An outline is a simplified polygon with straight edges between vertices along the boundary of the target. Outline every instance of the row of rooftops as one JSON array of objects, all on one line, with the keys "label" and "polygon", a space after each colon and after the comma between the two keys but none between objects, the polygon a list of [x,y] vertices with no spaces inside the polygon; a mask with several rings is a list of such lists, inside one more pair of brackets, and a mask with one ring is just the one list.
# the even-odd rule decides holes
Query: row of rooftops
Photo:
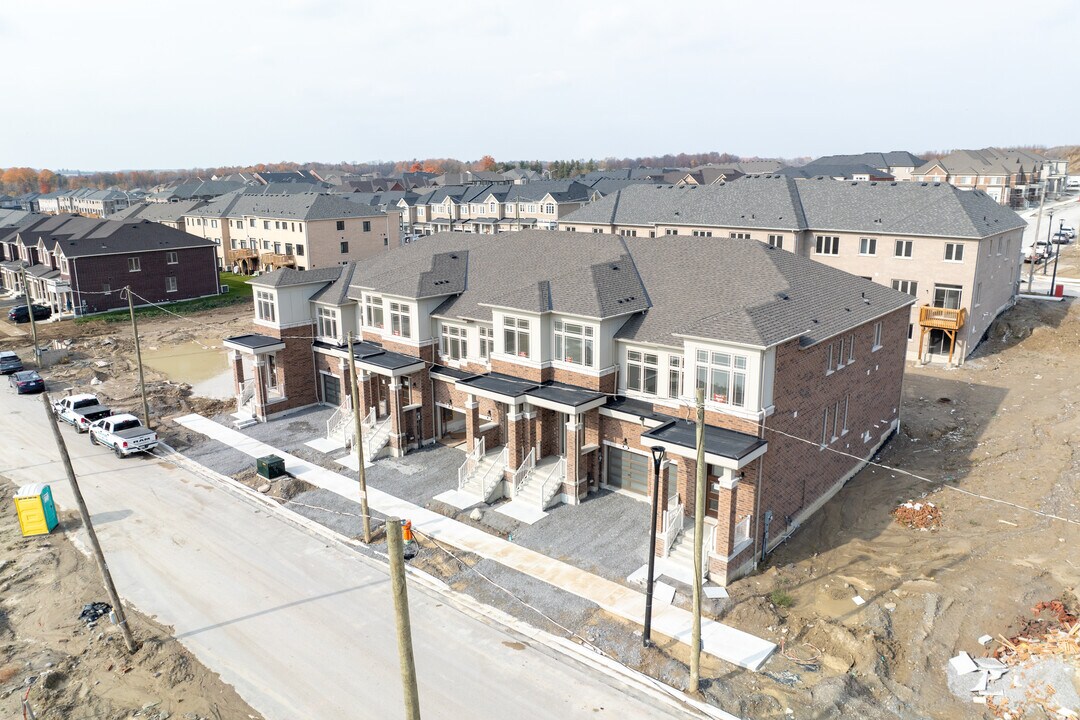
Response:
[{"label": "row of rooftops", "polygon": [[980,190],[961,190],[946,183],[839,181],[828,178],[794,178],[783,175],[749,175],[731,183],[705,186],[633,185],[564,216],[559,222],[564,226],[590,225],[655,227],[661,225],[771,229],[779,231],[833,231],[966,238],[984,238],[1026,226],[1025,220]]},{"label": "row of rooftops", "polygon": [[58,251],[68,258],[200,247],[214,247],[212,242],[149,220],[107,220],[68,214],[50,215],[27,213],[20,217],[5,214],[0,210],[0,244],[14,243],[26,247],[36,247],[41,242],[49,252]]}]

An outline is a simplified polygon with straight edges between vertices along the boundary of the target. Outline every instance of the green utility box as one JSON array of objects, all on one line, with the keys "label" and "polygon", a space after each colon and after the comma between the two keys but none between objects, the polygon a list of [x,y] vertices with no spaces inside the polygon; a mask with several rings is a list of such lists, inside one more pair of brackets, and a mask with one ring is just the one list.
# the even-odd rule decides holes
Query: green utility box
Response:
[{"label": "green utility box", "polygon": [[257,459],[257,472],[262,477],[271,480],[286,475],[284,460],[276,455],[269,455]]}]

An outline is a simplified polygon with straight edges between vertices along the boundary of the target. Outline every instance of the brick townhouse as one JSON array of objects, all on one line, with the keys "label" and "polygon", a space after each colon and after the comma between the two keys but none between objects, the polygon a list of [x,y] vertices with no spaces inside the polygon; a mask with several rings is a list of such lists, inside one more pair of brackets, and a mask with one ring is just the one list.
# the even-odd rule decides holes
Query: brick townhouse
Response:
[{"label": "brick townhouse", "polygon": [[[186,232],[211,240],[217,246],[218,262],[223,269],[235,268],[243,274],[289,267],[301,270],[324,267],[364,259],[397,247],[400,243],[400,218],[396,209],[381,211],[373,207],[351,202],[343,196],[317,191],[282,194],[248,194],[237,190],[191,210],[183,217]],[[300,187],[307,187],[307,183],[296,183]]]},{"label": "brick townhouse", "polygon": [[911,307],[907,333],[907,358],[924,362],[962,362],[978,344],[996,317],[1015,302],[1022,267],[1021,246],[1026,221],[981,191],[963,191],[945,183],[837,181],[827,177],[803,179],[776,175],[749,175],[728,183],[708,186],[630,185],[561,219],[560,230],[669,240],[679,236],[756,240],[911,294],[918,301]]},{"label": "brick townhouse", "polygon": [[0,229],[0,272],[4,287],[20,289],[20,271],[26,269],[27,293],[35,304],[47,305],[56,313],[81,315],[128,307],[127,299],[119,291],[128,285],[145,301],[161,303],[214,295],[220,291],[213,244],[173,228],[148,221],[113,221],[62,214],[38,219],[14,229]]},{"label": "brick townhouse", "polygon": [[943,157],[928,161],[914,169],[911,176],[912,180],[927,182],[946,182],[962,189],[977,189],[984,192],[1000,204],[1019,209],[1036,205],[1041,199],[1044,192],[1056,196],[1064,190],[1068,174],[1067,161],[1050,159],[1040,154],[1023,150],[1002,150],[994,148],[986,148],[979,150],[956,150]]},{"label": "brick townhouse", "polygon": [[[444,233],[366,262],[303,272],[284,269],[254,279],[255,315],[252,333],[226,339],[236,383],[239,416],[263,419],[317,402],[338,407],[329,431],[350,440],[348,333],[354,333],[366,453],[399,455],[444,438],[462,438],[468,451],[446,501],[496,502],[537,513],[558,502],[579,506],[585,521],[601,487],[648,501],[651,493],[649,448],[662,445],[667,453],[660,485],[658,554],[676,564],[693,506],[696,445],[691,421],[696,386],[706,390],[707,547],[711,577],[722,583],[752,570],[759,558],[842,486],[898,427],[905,346],[911,296],[751,239],[719,243],[703,237],[677,236],[666,243],[608,234],[584,237],[563,232],[529,230],[492,236]],[[543,254],[544,263],[522,261]]]}]

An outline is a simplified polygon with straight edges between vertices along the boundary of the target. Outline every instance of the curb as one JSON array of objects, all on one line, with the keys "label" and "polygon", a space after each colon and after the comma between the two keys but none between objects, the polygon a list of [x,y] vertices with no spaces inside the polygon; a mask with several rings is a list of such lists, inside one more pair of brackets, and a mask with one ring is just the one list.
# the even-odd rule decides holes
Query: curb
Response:
[{"label": "curb", "polygon": [[[429,592],[437,594],[455,609],[473,618],[495,624],[507,631],[533,641],[535,648],[546,650],[548,655],[566,657],[685,713],[715,720],[742,720],[737,716],[690,697],[676,688],[571,641],[551,634],[496,608],[481,603],[471,596],[453,590],[442,580],[422,570],[406,565],[406,572]],[[338,533],[293,511],[232,478],[212,470],[187,457],[167,444],[159,441],[158,447],[166,450],[165,458],[194,473],[219,484],[240,498],[256,502],[291,524],[337,544],[356,549],[367,547],[363,543]],[[362,562],[381,571],[387,571],[387,565],[362,553],[354,553]],[[377,555],[387,556],[376,550]]]}]

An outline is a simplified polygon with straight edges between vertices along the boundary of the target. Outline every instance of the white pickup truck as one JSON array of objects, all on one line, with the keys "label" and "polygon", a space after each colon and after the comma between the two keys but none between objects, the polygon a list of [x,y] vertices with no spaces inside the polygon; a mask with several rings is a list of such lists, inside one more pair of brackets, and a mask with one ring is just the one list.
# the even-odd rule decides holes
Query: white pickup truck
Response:
[{"label": "white pickup truck", "polygon": [[158,443],[157,433],[142,425],[136,416],[129,414],[117,414],[96,421],[89,426],[89,435],[91,444],[99,444],[112,449],[118,457],[125,457],[132,454],[152,450]]},{"label": "white pickup truck", "polygon": [[53,410],[59,419],[73,426],[79,433],[86,432],[92,422],[111,415],[111,411],[108,407],[101,405],[97,397],[91,394],[75,394],[63,398],[53,403]]}]

